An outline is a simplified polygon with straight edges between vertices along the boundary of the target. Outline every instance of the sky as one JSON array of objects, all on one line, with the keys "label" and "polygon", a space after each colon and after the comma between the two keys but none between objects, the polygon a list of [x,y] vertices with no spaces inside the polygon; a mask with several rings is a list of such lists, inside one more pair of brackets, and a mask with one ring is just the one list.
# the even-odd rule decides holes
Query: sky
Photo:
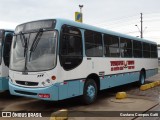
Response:
[{"label": "sky", "polygon": [[[140,13],[143,13],[143,26],[144,38],[154,41],[160,44],[160,6],[160,0],[24,0],[0,0],[0,28],[15,29],[16,25],[26,22],[42,19],[55,18],[63,18],[67,19],[74,20],[74,12],[79,11],[79,4],[84,5],[82,9],[83,17],[83,21],[84,23],[107,29],[133,36],[140,36],[139,27],[140,29]],[[138,25],[138,29],[136,26],[134,25]]]}]

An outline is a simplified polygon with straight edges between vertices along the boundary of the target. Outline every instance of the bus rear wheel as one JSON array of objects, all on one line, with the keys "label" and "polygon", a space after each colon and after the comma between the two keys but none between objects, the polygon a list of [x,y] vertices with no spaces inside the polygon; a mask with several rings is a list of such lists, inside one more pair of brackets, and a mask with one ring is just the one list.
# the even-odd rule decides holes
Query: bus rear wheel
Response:
[{"label": "bus rear wheel", "polygon": [[138,84],[141,85],[145,84],[145,75],[143,70],[142,72],[141,70],[139,79]]},{"label": "bus rear wheel", "polygon": [[86,104],[91,104],[96,100],[97,96],[97,86],[94,80],[93,79],[89,79],[87,80],[86,81],[84,87],[82,99],[83,99],[83,103]]}]

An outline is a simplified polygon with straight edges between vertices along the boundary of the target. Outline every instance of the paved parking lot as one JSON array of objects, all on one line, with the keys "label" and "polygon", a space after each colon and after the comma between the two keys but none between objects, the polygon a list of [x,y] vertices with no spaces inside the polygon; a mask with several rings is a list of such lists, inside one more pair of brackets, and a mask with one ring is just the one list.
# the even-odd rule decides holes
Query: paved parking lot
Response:
[{"label": "paved parking lot", "polygon": [[[160,104],[159,106],[160,98],[160,86],[155,87],[145,91],[140,91],[138,86],[135,84],[128,84],[130,85],[126,85],[106,90],[100,92],[100,93],[97,100],[94,104],[86,106],[84,106],[81,102],[79,98],[70,99],[62,101],[56,102],[51,102],[33,99],[23,97],[11,96],[8,91],[1,93],[0,98],[0,110],[3,111],[41,111],[39,112],[45,111],[49,111],[48,116],[53,112],[62,109],[66,109],[74,111],[81,111],[80,114],[84,115],[88,115],[92,114],[91,111],[96,111],[94,112],[98,115],[97,116],[101,114],[101,111],[144,111],[142,112],[149,111],[160,111]],[[125,120],[135,119],[139,120],[140,119],[146,120],[151,120],[151,119],[155,120],[160,119],[160,118],[156,117],[149,118],[135,117],[105,117],[106,120],[114,119],[117,120],[117,119],[122,120],[127,119]],[[128,98],[120,101],[115,99],[115,93],[120,91],[124,91],[127,92]],[[100,119],[104,120],[104,117],[69,117],[70,120],[86,120],[90,119],[90,120],[94,118],[95,120]],[[160,80],[160,73],[148,79],[147,82],[151,82],[153,81]],[[23,120],[49,120],[49,117],[44,117],[46,118],[23,118]],[[0,120],[6,120],[21,120],[21,118],[0,118]],[[72,116],[74,114],[73,112],[68,116]]]}]

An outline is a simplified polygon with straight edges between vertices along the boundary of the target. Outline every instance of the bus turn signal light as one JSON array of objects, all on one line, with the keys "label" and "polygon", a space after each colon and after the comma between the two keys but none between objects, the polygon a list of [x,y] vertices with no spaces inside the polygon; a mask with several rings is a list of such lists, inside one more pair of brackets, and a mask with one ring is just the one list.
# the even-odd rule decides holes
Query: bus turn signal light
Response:
[{"label": "bus turn signal light", "polygon": [[52,80],[56,80],[56,76],[52,76],[51,78]]}]

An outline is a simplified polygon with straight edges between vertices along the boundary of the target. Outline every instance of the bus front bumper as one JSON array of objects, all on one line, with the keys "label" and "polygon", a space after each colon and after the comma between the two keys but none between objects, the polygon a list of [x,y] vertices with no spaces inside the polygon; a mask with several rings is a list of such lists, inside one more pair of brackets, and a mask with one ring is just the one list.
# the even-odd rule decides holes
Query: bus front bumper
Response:
[{"label": "bus front bumper", "polygon": [[0,90],[1,92],[7,90],[8,90],[8,79],[9,81],[8,77],[0,77]]},{"label": "bus front bumper", "polygon": [[35,88],[23,87],[12,84],[9,80],[9,88],[10,94],[18,96],[23,96],[33,98],[45,100],[56,101],[58,100],[58,87],[56,85],[52,85],[48,87],[40,88]]}]

